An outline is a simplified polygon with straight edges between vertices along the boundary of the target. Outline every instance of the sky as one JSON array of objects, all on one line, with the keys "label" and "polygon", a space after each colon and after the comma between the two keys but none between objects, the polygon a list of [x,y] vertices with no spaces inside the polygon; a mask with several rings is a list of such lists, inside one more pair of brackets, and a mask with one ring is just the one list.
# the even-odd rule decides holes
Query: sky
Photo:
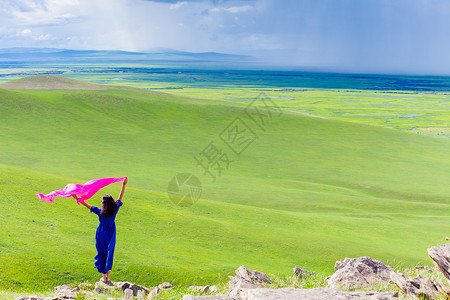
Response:
[{"label": "sky", "polygon": [[0,48],[25,47],[102,50],[149,51],[154,48],[168,48],[193,52],[215,52],[250,55],[262,58],[265,64],[300,68],[321,68],[332,71],[410,74],[438,74],[450,75],[450,1],[446,0],[185,0],[179,1],[159,0],[0,0]]}]

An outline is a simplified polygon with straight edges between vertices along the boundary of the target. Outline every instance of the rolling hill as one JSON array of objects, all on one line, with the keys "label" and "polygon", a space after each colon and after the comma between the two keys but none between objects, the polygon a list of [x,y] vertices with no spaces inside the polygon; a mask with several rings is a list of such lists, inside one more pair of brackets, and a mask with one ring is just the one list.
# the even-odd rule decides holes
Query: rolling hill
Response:
[{"label": "rolling hill", "polygon": [[[35,196],[36,192],[46,193],[72,182],[82,183],[93,178],[128,176],[130,181],[125,193],[124,206],[117,220],[118,238],[112,279],[130,281],[150,286],[166,281],[181,285],[216,283],[240,265],[270,273],[290,273],[294,265],[318,272],[331,273],[335,261],[343,258],[368,255],[395,266],[429,263],[425,249],[442,241],[449,230],[449,192],[448,177],[450,173],[449,140],[416,135],[377,127],[311,117],[287,112],[267,120],[262,129],[246,115],[242,104],[124,90],[41,89],[17,90],[0,89],[0,194],[2,230],[0,234],[0,288],[47,289],[59,284],[99,279],[92,262],[95,255],[94,238],[97,221],[95,217],[69,199],[58,199],[52,204],[41,202]],[[201,199],[191,207],[179,207],[170,202],[166,194],[169,181],[176,173],[193,173],[201,180],[203,191]],[[226,131],[238,116],[257,137],[239,156],[233,153],[222,140],[232,133]],[[230,158],[213,181],[196,160],[211,142]],[[115,195],[120,191],[118,185],[103,190]],[[89,202],[99,206],[99,196]]]},{"label": "rolling hill", "polygon": [[0,84],[0,87],[6,89],[72,89],[95,90],[102,90],[109,89],[109,87],[104,85],[97,84],[85,82],[64,77],[50,74],[46,74],[42,75],[30,76],[10,81]]}]

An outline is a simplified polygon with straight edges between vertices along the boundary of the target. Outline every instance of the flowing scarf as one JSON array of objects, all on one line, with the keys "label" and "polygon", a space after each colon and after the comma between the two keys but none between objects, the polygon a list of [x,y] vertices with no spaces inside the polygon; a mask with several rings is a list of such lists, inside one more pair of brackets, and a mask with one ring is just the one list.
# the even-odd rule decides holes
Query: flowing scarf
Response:
[{"label": "flowing scarf", "polygon": [[77,203],[78,205],[91,197],[102,188],[113,183],[123,181],[128,177],[123,177],[119,178],[110,178],[96,179],[89,181],[84,184],[68,184],[62,189],[54,191],[46,195],[40,194],[42,193],[37,193],[36,196],[43,201],[50,203],[51,204],[56,196],[66,198],[70,197],[74,195],[78,197]]}]

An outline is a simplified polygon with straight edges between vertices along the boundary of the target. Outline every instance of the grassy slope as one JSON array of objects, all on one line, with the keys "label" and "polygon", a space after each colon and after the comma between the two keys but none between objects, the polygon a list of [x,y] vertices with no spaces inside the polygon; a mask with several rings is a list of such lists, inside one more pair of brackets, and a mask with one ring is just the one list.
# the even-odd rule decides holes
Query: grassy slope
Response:
[{"label": "grassy slope", "polygon": [[[215,282],[242,264],[270,273],[289,272],[293,265],[330,273],[336,259],[366,255],[394,264],[406,265],[427,262],[425,247],[441,242],[449,230],[448,179],[450,168],[448,152],[450,141],[420,136],[379,128],[290,114],[272,120],[265,132],[255,130],[260,137],[239,157],[230,157],[235,160],[214,184],[204,175],[193,158],[213,139],[220,145],[217,135],[237,116],[245,117],[239,104],[140,93],[129,91],[18,91],[0,90],[0,194],[2,231],[0,235],[0,287],[43,288],[74,281],[96,280],[98,275],[93,268],[95,217],[69,200],[59,199],[53,204],[39,202],[34,194],[62,187],[69,182],[82,183],[90,179],[111,176],[130,176],[125,205],[118,219],[118,241],[114,271],[114,279],[153,285],[165,280],[180,284]],[[204,187],[203,199],[190,208],[180,208],[170,203],[165,193],[170,178],[180,172],[192,172],[200,178]],[[103,192],[118,193],[118,185]]]},{"label": "grassy slope", "polygon": [[19,79],[6,82],[0,84],[0,87],[6,89],[70,89],[101,90],[110,89],[106,86],[72,79],[55,75],[47,74],[43,75],[39,75],[31,76]]}]

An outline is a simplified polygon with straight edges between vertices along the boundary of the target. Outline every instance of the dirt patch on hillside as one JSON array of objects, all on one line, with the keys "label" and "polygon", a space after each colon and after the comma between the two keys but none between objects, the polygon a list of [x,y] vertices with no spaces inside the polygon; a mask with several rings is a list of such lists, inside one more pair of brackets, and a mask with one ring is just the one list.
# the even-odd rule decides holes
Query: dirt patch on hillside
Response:
[{"label": "dirt patch on hillside", "polygon": [[106,90],[111,89],[111,87],[104,85],[86,82],[55,75],[47,74],[45,75],[40,75],[30,76],[23,78],[0,84],[0,88],[9,89],[68,89],[91,90]]}]

